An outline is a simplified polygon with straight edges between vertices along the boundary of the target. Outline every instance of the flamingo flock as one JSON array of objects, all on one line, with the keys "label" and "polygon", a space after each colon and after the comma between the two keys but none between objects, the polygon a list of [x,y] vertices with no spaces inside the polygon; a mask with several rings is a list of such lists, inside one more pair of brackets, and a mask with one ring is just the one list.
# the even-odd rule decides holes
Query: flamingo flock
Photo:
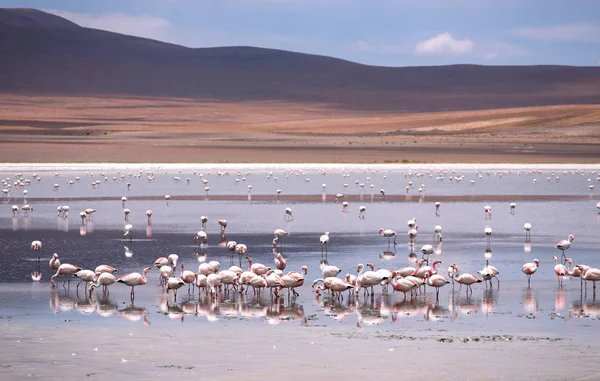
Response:
[{"label": "flamingo flock", "polygon": [[[118,271],[110,265],[99,265],[92,270],[68,263],[61,263],[56,252],[48,263],[53,273],[50,281],[53,288],[60,276],[67,282],[76,278],[79,282],[77,286],[85,282],[90,295],[100,287],[104,296],[116,282],[130,287],[130,297],[133,303],[136,287],[145,285],[151,280],[149,273],[154,266],[158,271],[158,278],[166,296],[172,293],[176,302],[178,290],[187,286],[187,294],[201,294],[214,301],[233,292],[246,296],[251,289],[254,297],[260,298],[266,292],[272,301],[284,297],[284,291],[290,300],[297,297],[306,280],[309,266],[304,263],[293,271],[285,272],[289,261],[293,264],[298,260],[285,255],[284,246],[298,245],[288,227],[305,217],[301,213],[295,218],[291,207],[286,207],[283,212],[286,229],[278,228],[274,230],[272,244],[273,264],[258,263],[248,254],[248,245],[225,239],[228,226],[235,228],[235,220],[217,219],[222,245],[232,256],[238,255],[240,266],[232,265],[223,269],[218,261],[201,261],[198,270],[187,268],[183,262],[178,266],[178,254],[173,254],[156,259],[152,266],[143,267],[140,272],[132,272],[117,278],[114,274]],[[465,288],[467,297],[473,293],[473,285],[484,283],[486,289],[500,288],[499,270],[490,263],[491,254],[492,226],[483,227],[487,255],[482,269],[474,273],[461,273],[457,264],[453,263],[444,276],[438,268],[443,262],[436,258],[430,262],[430,256],[441,254],[442,225],[433,225],[433,244],[423,244],[420,249],[421,259],[417,262],[413,252],[417,239],[422,240],[416,216],[407,221],[408,229],[405,238],[415,261],[408,266],[395,269],[378,268],[372,263],[358,263],[355,270],[347,273],[328,262],[336,260],[335,246],[341,240],[335,232],[316,235],[321,249],[320,276],[311,283],[313,292],[319,297],[327,292],[334,299],[372,297],[379,292],[383,295],[398,292],[412,299],[429,288],[434,290],[438,302],[441,289],[450,285]],[[563,253],[561,258],[554,256],[554,269],[559,287],[563,287],[563,280],[567,277],[581,278],[581,291],[591,281],[595,296],[596,282],[600,280],[600,269],[574,262],[566,255],[576,238],[571,234],[566,239],[560,241],[554,246]],[[134,197],[122,197],[120,199],[125,223],[122,240],[131,244],[133,240],[134,226],[128,223],[135,210],[126,207]],[[194,242],[200,250],[209,245],[209,236],[206,230],[209,219],[204,215],[199,219],[200,229],[194,236]],[[387,240],[388,253],[393,245],[395,255],[399,233],[386,227],[369,233],[373,236],[379,235]],[[531,286],[532,277],[537,271],[542,261],[536,258],[524,264],[521,269],[527,278],[527,286]],[[345,193],[336,193],[332,202],[342,204],[342,212],[346,214],[350,204]],[[82,226],[86,225],[97,211],[92,207],[80,212]],[[20,211],[33,213],[33,205],[11,206],[13,216],[18,216]],[[61,205],[57,207],[57,217],[68,219],[69,206]],[[525,223],[523,227],[526,243],[531,241],[532,223]],[[30,246],[39,259],[42,247],[42,241],[33,241]],[[491,225],[492,207],[484,205],[484,221]],[[383,201],[390,200],[391,191],[380,188],[378,197]],[[358,182],[359,191],[375,187],[368,177],[366,183]],[[367,220],[365,205],[359,205],[358,219]],[[517,216],[516,203],[509,203],[508,214]],[[435,201],[434,216],[440,217],[441,202]],[[152,223],[153,212],[148,208],[145,213],[148,225]],[[276,203],[284,198],[285,193],[280,188],[276,192]],[[204,192],[208,195],[208,180],[203,177]],[[414,185],[409,181],[405,191],[408,196]],[[426,190],[423,184],[418,191],[421,200]],[[52,191],[60,193],[64,190],[55,184]],[[463,177],[456,175],[450,181],[461,182]],[[167,208],[172,196],[166,195],[165,199]],[[247,262],[247,268],[240,263],[244,258]],[[148,181],[153,181],[154,175],[148,174]],[[239,172],[236,183],[243,181]],[[275,183],[278,177],[268,174]],[[131,183],[127,183],[127,190],[131,191]],[[334,250],[330,253],[330,238]],[[96,188],[102,183],[93,182]],[[323,194],[327,187],[322,183]],[[180,202],[176,196],[173,202]],[[197,254],[199,261],[203,254]],[[447,234],[452,238],[452,231]]]}]

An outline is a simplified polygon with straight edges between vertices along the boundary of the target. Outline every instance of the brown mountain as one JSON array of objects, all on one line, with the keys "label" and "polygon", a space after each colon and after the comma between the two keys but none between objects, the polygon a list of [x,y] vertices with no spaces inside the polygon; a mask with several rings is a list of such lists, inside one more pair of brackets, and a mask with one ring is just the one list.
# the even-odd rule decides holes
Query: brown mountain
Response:
[{"label": "brown mountain", "polygon": [[34,95],[106,95],[184,97],[233,101],[281,100],[295,102],[324,102],[340,108],[369,110],[412,111],[462,110],[527,106],[600,103],[600,67],[540,66],[494,66],[460,65],[425,67],[402,67],[394,68],[363,65],[329,57],[250,47],[230,47],[194,49],[147,39],[81,27],[60,17],[32,9],[0,9],[0,92],[7,94]]}]

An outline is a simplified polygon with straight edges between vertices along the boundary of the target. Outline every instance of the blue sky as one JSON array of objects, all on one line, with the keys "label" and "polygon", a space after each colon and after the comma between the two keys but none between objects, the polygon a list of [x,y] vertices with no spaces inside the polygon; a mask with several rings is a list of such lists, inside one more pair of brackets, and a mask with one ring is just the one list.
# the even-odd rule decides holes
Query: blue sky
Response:
[{"label": "blue sky", "polygon": [[461,63],[497,65],[561,64],[591,66],[600,65],[600,0],[17,0],[0,0],[0,7],[32,7],[53,12],[85,26],[156,39],[193,47],[244,45],[266,47],[333,56],[367,64],[391,66],[435,65]]}]

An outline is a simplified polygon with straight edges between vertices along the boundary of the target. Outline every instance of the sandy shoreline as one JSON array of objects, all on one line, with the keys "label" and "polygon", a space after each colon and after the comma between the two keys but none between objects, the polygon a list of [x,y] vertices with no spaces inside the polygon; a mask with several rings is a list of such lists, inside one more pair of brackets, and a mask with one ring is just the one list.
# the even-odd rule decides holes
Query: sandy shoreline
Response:
[{"label": "sandy shoreline", "polygon": [[[64,380],[128,378],[133,380],[163,377],[187,379],[252,380],[279,375],[291,380],[303,380],[311,377],[344,379],[362,377],[406,377],[422,379],[436,374],[449,379],[478,380],[484,375],[487,380],[528,379],[533,375],[539,380],[579,379],[598,375],[595,354],[600,347],[594,340],[575,342],[569,339],[530,335],[509,335],[499,332],[471,333],[467,335],[448,334],[434,328],[405,332],[400,325],[396,330],[373,330],[361,332],[333,327],[303,326],[273,327],[266,325],[254,326],[250,329],[241,325],[228,325],[219,329],[211,329],[205,325],[178,325],[175,330],[164,327],[123,326],[89,329],[78,327],[77,321],[67,321],[40,329],[26,324],[15,324],[11,320],[2,325],[0,343],[4,349],[0,374],[3,380],[55,378],[59,373]],[[563,365],[556,366],[557,357]]]}]

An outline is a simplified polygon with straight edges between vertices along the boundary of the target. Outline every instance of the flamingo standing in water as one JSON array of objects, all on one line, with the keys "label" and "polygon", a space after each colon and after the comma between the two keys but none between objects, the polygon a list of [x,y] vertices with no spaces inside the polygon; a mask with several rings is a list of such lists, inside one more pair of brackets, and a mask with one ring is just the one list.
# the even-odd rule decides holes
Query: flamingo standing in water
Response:
[{"label": "flamingo standing in water", "polygon": [[529,242],[530,242],[530,234],[532,226],[530,223],[525,223],[523,227],[525,232],[526,243]]},{"label": "flamingo standing in water", "polygon": [[324,234],[320,236],[321,254],[323,254],[323,248],[325,248],[325,253],[329,252],[328,251],[329,233],[330,232],[325,232]]},{"label": "flamingo standing in water", "polygon": [[196,277],[196,273],[192,271],[188,270],[185,270],[184,265],[182,262],[181,267],[181,277],[180,277],[183,281],[184,282],[188,284],[188,295],[190,292],[191,285],[195,283]]},{"label": "flamingo standing in water", "polygon": [[57,253],[54,253],[52,257],[49,262],[50,269],[53,271],[59,270],[58,269],[60,265],[61,264]]},{"label": "flamingo standing in water", "polygon": [[396,238],[397,234],[394,230],[381,228],[379,230],[379,234],[382,236],[387,238],[388,240],[388,248],[390,244],[390,238],[394,237],[393,238],[393,244],[396,245]]},{"label": "flamingo standing in water", "polygon": [[293,213],[291,208],[287,207],[285,210],[284,219],[286,221],[292,221],[294,220]]},{"label": "flamingo standing in water", "polygon": [[153,213],[152,210],[148,209],[146,212],[146,213],[148,220],[148,224],[151,224],[151,218]]},{"label": "flamingo standing in water", "polygon": [[40,256],[40,254],[39,253],[42,247],[42,245],[41,241],[37,240],[31,242],[31,249],[35,252],[37,253],[38,261]]},{"label": "flamingo standing in water", "polygon": [[228,224],[227,220],[225,219],[219,219],[218,222],[221,228],[221,235],[223,236],[225,235],[225,231]]},{"label": "flamingo standing in water", "polygon": [[461,285],[460,287],[462,287],[462,285],[465,285],[467,289],[467,296],[470,290],[472,294],[472,289],[471,285],[475,283],[481,283],[482,279],[477,278],[475,275],[467,273],[463,274],[459,275],[461,276],[454,277],[454,281],[455,281]]},{"label": "flamingo standing in water", "polygon": [[591,267],[592,266],[584,265],[578,265],[574,267],[573,268],[573,263],[571,258],[566,258],[566,262],[569,263],[569,268],[567,269],[567,273],[569,276],[576,277],[580,277],[582,272],[581,272],[580,267],[582,267],[584,271],[583,272],[588,271]]},{"label": "flamingo standing in water", "polygon": [[486,289],[487,287],[487,281],[491,282],[490,283],[490,288],[494,287],[493,286],[492,282],[492,278],[496,278],[498,287],[499,287],[499,278],[498,280],[497,276],[499,273],[498,269],[495,266],[489,265],[489,261],[487,258],[483,270],[476,272],[481,275],[484,281],[486,281]]},{"label": "flamingo standing in water", "polygon": [[439,216],[439,209],[441,205],[441,203],[439,202],[435,202],[435,215],[438,216]]},{"label": "flamingo standing in water", "polygon": [[446,279],[446,278],[438,274],[434,274],[430,276],[428,275],[430,274],[425,274],[425,280],[429,286],[436,288],[436,300],[439,300],[439,289],[449,283],[451,282]]},{"label": "flamingo standing in water", "polygon": [[277,246],[278,243],[282,241],[282,238],[287,235],[288,235],[287,231],[286,231],[283,229],[276,229],[274,232],[274,238],[273,242],[274,246]]},{"label": "flamingo standing in water", "polygon": [[562,287],[562,281],[565,275],[567,275],[567,271],[566,267],[562,264],[558,264],[558,259],[555,255],[553,257],[555,264],[555,268],[554,266],[555,273],[557,276],[559,287]]},{"label": "flamingo standing in water", "polygon": [[281,253],[277,253],[274,259],[275,263],[275,266],[278,270],[283,271],[286,267],[287,262],[283,257]]},{"label": "flamingo standing in water", "polygon": [[516,203],[512,202],[514,203],[510,203],[509,208],[510,206],[510,214],[514,215],[515,214],[516,204]]},{"label": "flamingo standing in water", "polygon": [[194,243],[197,243],[202,246],[207,244],[207,233],[203,230],[199,231],[198,231],[197,235],[194,236]]},{"label": "flamingo standing in water", "polygon": [[123,276],[117,279],[117,282],[125,284],[131,287],[131,291],[130,296],[133,301],[135,295],[134,290],[135,286],[139,286],[143,285],[147,283],[147,279],[146,275],[151,269],[151,267],[147,267],[143,269],[142,274],[135,272],[126,274]]},{"label": "flamingo standing in water", "polygon": [[571,234],[570,233],[567,240],[561,240],[554,246],[558,249],[562,251],[562,255],[561,260],[565,259],[565,264],[566,262],[566,256],[565,252],[571,247],[571,243],[574,241],[575,237]]},{"label": "flamingo standing in water", "polygon": [[208,221],[208,217],[203,215],[203,216],[200,217],[201,222],[202,226],[201,224],[201,229],[204,230],[206,229],[206,225]]},{"label": "flamingo standing in water", "polygon": [[359,219],[364,219],[365,217],[366,211],[366,207],[364,205],[360,205],[362,206],[359,206],[359,213],[358,215]]},{"label": "flamingo standing in water", "polygon": [[522,266],[522,272],[527,275],[528,279],[528,286],[530,286],[530,284],[531,276],[536,272],[538,267],[539,267],[539,260],[535,258],[532,262],[526,263]]},{"label": "flamingo standing in water", "polygon": [[85,209],[84,212],[88,219],[92,219],[91,218],[93,214],[96,210],[92,208],[87,208],[89,209]]},{"label": "flamingo standing in water", "polygon": [[485,206],[484,207],[484,211],[485,219],[491,219],[492,217],[492,210],[491,206],[487,205]]},{"label": "flamingo standing in water", "polygon": [[[583,265],[577,265],[577,266],[581,272],[581,280],[583,284],[583,280],[584,281],[588,282],[589,281],[593,282],[593,291],[594,297],[595,299],[596,289],[596,282],[600,280],[600,269],[596,268],[590,268],[586,270],[584,269]],[[587,287],[586,285],[586,289],[587,291]]]},{"label": "flamingo standing in water", "polygon": [[55,274],[51,277],[50,281],[52,285],[52,287],[55,287],[54,278],[55,278],[61,275],[71,275],[76,273],[81,270],[81,268],[77,266],[71,264],[65,263],[66,264],[61,264],[58,268]]},{"label": "flamingo standing in water", "polygon": [[104,294],[109,296],[109,291],[108,286],[109,286],[117,282],[117,279],[110,273],[106,273],[96,272],[96,278],[95,282],[90,282],[89,288],[88,288],[90,295],[92,294],[94,289],[102,285]]}]

